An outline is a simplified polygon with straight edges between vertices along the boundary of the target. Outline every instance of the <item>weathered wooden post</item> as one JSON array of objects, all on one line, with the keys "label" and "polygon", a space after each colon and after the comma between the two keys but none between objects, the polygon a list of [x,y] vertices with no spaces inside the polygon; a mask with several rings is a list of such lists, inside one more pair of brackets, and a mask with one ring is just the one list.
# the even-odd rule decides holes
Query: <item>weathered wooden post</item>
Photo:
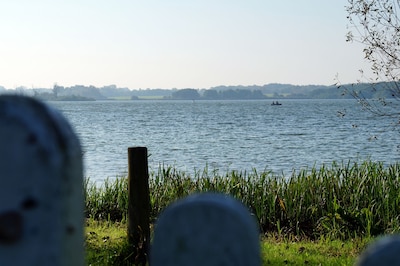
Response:
[{"label": "weathered wooden post", "polygon": [[258,227],[255,220],[241,203],[229,196],[220,194],[206,193],[193,195],[170,205],[160,216],[156,225],[153,242],[150,254],[150,266],[181,266],[185,265],[198,266],[202,265],[257,266],[261,265],[260,247]]},{"label": "weathered wooden post", "polygon": [[82,154],[79,141],[68,123],[59,113],[42,103],[31,98],[21,96],[1,95],[0,100],[0,265],[84,265],[83,214],[83,188]]},{"label": "weathered wooden post", "polygon": [[149,186],[148,181],[149,177],[148,170],[147,147],[130,147],[128,150],[128,224],[128,235],[129,243],[132,245],[134,253],[134,263],[137,264],[145,265],[147,261],[149,244],[150,242],[150,227],[149,225],[150,205]]}]

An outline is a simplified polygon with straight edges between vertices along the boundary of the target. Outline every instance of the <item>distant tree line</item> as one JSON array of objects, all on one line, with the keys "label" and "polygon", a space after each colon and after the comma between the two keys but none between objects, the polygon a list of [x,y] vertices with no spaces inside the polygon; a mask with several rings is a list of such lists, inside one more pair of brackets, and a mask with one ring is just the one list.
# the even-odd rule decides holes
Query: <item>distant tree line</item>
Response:
[{"label": "distant tree line", "polygon": [[195,89],[191,88],[181,89],[145,89],[131,90],[127,88],[120,88],[115,85],[101,87],[77,85],[69,87],[65,87],[56,85],[51,89],[41,88],[29,89],[24,87],[20,87],[13,89],[6,89],[0,85],[0,93],[14,93],[28,95],[39,98],[43,100],[98,100],[121,99],[129,100],[154,99],[195,100],[241,100],[264,99],[346,99],[354,97],[344,91],[350,87],[356,92],[359,92],[365,98],[369,99],[376,98],[376,99],[392,97],[393,93],[389,88],[396,86],[400,86],[400,83],[393,84],[386,82],[372,84],[366,83],[353,84],[341,87],[335,86],[312,85],[302,86],[286,84],[269,84],[261,86],[254,85],[250,86],[223,86],[213,87],[209,89]]},{"label": "distant tree line", "polygon": [[232,89],[221,91],[213,90],[211,89],[202,91],[202,95],[198,90],[194,89],[183,89],[172,92],[171,99],[194,100],[204,99],[205,100],[237,100],[242,99],[246,100],[255,99],[264,99],[267,97],[259,90],[234,89]]}]

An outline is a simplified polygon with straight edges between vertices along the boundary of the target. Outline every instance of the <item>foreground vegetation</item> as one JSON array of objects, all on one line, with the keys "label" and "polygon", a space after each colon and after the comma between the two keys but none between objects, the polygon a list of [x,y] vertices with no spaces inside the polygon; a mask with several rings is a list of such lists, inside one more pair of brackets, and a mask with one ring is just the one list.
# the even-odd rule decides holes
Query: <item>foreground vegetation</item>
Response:
[{"label": "foreground vegetation", "polygon": [[[151,221],[155,221],[160,212],[169,204],[178,199],[194,193],[210,191],[229,194],[244,203],[256,217],[260,226],[260,231],[264,234],[274,233],[279,237],[295,237],[299,239],[317,240],[323,237],[335,240],[346,240],[362,237],[368,238],[383,234],[399,232],[400,226],[399,213],[400,207],[400,165],[396,164],[385,167],[382,163],[368,161],[360,163],[334,163],[329,166],[302,170],[292,173],[290,177],[277,176],[268,171],[259,173],[255,170],[251,173],[232,171],[221,175],[216,169],[211,171],[207,168],[192,175],[179,171],[172,167],[161,167],[156,171],[150,174]],[[127,192],[127,177],[106,180],[102,186],[97,186],[89,180],[85,183],[86,199],[86,217],[97,220],[105,220],[115,222],[123,222],[127,214],[128,199]]]},{"label": "foreground vegetation", "polygon": [[[300,241],[295,238],[285,238],[274,235],[269,235],[261,238],[261,245],[262,265],[353,265],[357,257],[371,239],[360,238],[346,241],[334,240],[324,238],[314,241],[304,239]],[[131,265],[132,255],[126,235],[126,230],[127,226],[124,222],[98,221],[88,218],[85,232],[86,240],[86,259],[87,265]]]},{"label": "foreground vegetation", "polygon": [[[172,202],[190,194],[211,191],[229,194],[244,203],[255,216],[260,224],[262,256],[263,265],[353,265],[357,257],[363,250],[369,241],[382,234],[398,233],[400,228],[399,214],[400,206],[400,164],[385,166],[380,163],[368,161],[360,163],[334,163],[330,165],[293,172],[289,177],[278,176],[268,171],[261,172],[253,171],[249,173],[233,171],[221,175],[218,170],[211,170],[207,168],[192,175],[179,171],[175,168],[161,166],[156,172],[151,172],[149,182],[151,206],[151,222],[155,222],[157,217],[164,208]],[[108,179],[100,186],[87,179],[85,183],[85,210],[87,219],[86,234],[86,256],[88,265],[130,265],[132,258],[126,235],[126,221],[128,205],[127,187],[128,183],[126,176],[113,179]]]}]

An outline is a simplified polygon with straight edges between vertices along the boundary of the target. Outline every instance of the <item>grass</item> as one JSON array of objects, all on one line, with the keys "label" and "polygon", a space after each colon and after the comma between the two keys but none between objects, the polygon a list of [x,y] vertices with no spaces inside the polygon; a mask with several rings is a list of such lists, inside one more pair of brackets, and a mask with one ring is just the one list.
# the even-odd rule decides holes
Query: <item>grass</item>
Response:
[{"label": "grass", "polygon": [[[164,96],[139,96],[138,99],[141,100],[160,100],[164,99]],[[108,97],[109,100],[113,100],[128,101],[132,100],[131,96],[114,96],[112,97]]]},{"label": "grass", "polygon": [[108,97],[109,100],[132,100],[131,97],[132,96],[115,96],[111,97]]},{"label": "grass", "polygon": [[138,98],[141,100],[160,100],[164,99],[164,96],[139,96]]},{"label": "grass", "polygon": [[85,234],[85,240],[86,262],[87,265],[132,265],[132,252],[129,247],[126,230],[127,226],[125,223],[98,221],[88,219],[86,223]]},{"label": "grass", "polygon": [[[260,242],[262,261],[262,265],[353,265],[357,257],[366,246],[371,239],[355,239],[343,241],[326,239],[322,238],[317,241],[306,240],[304,239],[300,241],[294,238],[283,238],[276,235],[269,235],[261,238]],[[106,221],[98,221],[88,218],[85,232],[86,240],[86,261],[87,265],[131,265],[132,255],[130,251],[126,233],[126,224]]]},{"label": "grass", "polygon": [[[257,218],[260,228],[263,265],[353,265],[357,257],[369,241],[382,234],[392,234],[400,232],[400,164],[385,166],[381,163],[366,161],[359,163],[333,163],[329,166],[324,165],[319,168],[304,169],[293,173],[289,177],[278,176],[269,171],[260,172],[243,172],[233,171],[221,174],[218,170],[205,168],[190,175],[173,167],[160,166],[156,171],[151,172],[149,180],[151,208],[150,220],[153,224],[162,210],[172,202],[191,194],[210,191],[228,194],[242,202]],[[89,265],[129,265],[134,259],[127,243],[126,230],[126,222],[128,201],[126,176],[113,179],[107,179],[100,187],[86,179],[85,186],[85,211],[88,223],[86,229],[86,241],[87,261]]]},{"label": "grass", "polygon": [[[207,167],[191,176],[172,167],[161,166],[156,171],[151,173],[149,181],[151,206],[151,221],[154,222],[161,211],[173,201],[194,193],[210,191],[228,194],[238,199],[254,214],[260,224],[260,230],[263,234],[275,233],[281,236],[294,236],[298,238],[318,239],[323,236],[332,239],[345,240],[360,237],[373,237],[381,234],[396,233],[400,231],[400,173],[398,164],[385,167],[380,163],[367,161],[360,163],[334,163],[330,166],[325,166],[293,172],[290,177],[283,177],[277,176],[268,171],[259,173],[255,171],[249,173],[233,171],[221,175],[216,169],[210,171]],[[103,186],[99,187],[87,180],[85,184],[86,200],[86,217],[99,220],[123,221],[127,214],[128,201],[127,196],[127,177],[106,180]]]},{"label": "grass", "polygon": [[277,240],[270,238],[266,238],[261,241],[262,259],[263,265],[343,265],[354,265],[358,256],[365,246],[368,241],[359,239],[355,241],[322,240],[316,241],[299,241]]}]

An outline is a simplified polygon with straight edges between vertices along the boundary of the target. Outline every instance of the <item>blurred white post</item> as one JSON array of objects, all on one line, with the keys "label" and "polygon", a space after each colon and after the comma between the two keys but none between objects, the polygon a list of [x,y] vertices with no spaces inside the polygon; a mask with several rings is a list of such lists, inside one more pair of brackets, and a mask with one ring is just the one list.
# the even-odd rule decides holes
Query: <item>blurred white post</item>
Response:
[{"label": "blurred white post", "polygon": [[59,113],[40,102],[28,97],[3,95],[0,98],[0,265],[84,265],[83,212],[84,205],[83,198],[83,185],[82,154],[79,141],[68,123]]},{"label": "blurred white post", "polygon": [[250,213],[241,203],[229,196],[211,193],[207,193],[190,196],[169,206],[159,217],[155,229],[153,243],[150,253],[150,265],[157,266],[181,266],[186,265],[197,266],[204,265],[257,266],[261,265],[259,234],[257,223]]},{"label": "blurred white post", "polygon": [[384,266],[400,265],[400,235],[396,234],[394,235],[389,235],[379,238],[368,247],[360,256],[357,261],[356,265],[363,266],[373,266],[377,265]]}]

